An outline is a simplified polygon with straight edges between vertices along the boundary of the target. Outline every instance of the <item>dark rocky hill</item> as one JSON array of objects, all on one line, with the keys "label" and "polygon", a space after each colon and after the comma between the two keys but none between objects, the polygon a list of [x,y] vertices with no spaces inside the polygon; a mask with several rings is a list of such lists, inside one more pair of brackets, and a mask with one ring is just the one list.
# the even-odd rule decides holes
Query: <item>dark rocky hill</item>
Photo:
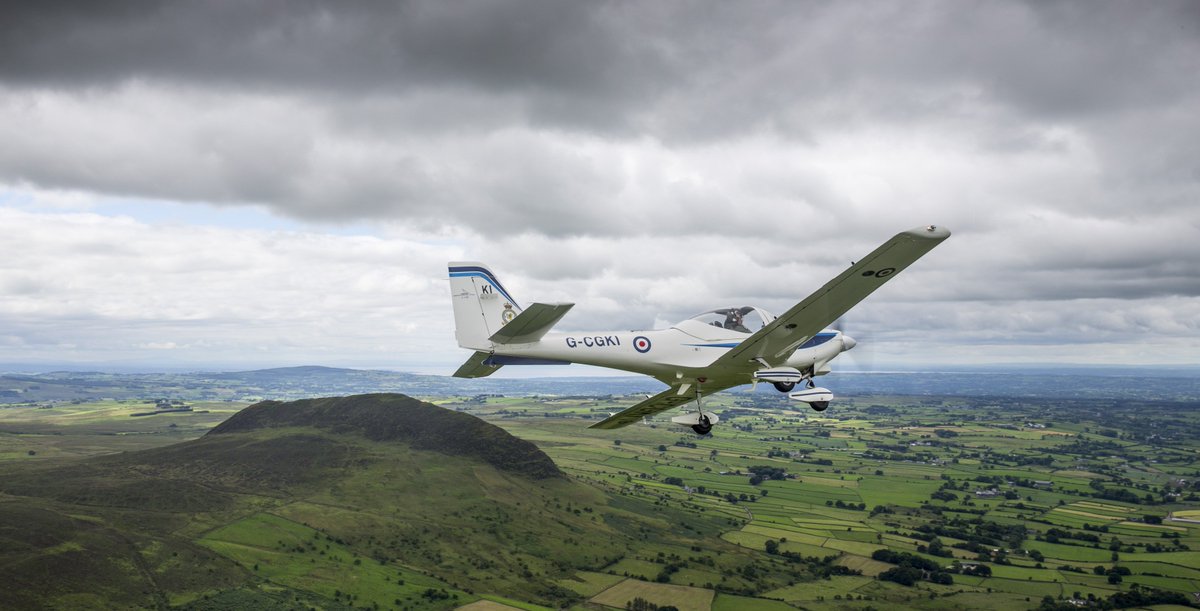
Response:
[{"label": "dark rocky hill", "polygon": [[533,444],[515,437],[502,429],[470,415],[452,411],[399,394],[368,394],[343,397],[299,400],[290,402],[265,401],[246,408],[209,432],[205,439],[233,433],[272,428],[311,427],[337,433],[357,434],[376,442],[403,442],[414,448],[477,459],[501,470],[538,479],[563,476],[552,460]]},{"label": "dark rocky hill", "polygon": [[[641,541],[626,532],[655,532],[663,526],[661,510],[615,498],[564,476],[539,448],[475,417],[394,393],[286,402],[263,402],[245,409],[199,439],[153,449],[86,457],[23,462],[0,461],[0,583],[0,608],[165,608],[189,600],[200,608],[263,608],[271,597],[284,596],[284,607],[343,608],[333,589],[346,589],[360,578],[374,581],[360,591],[375,602],[401,600],[415,608],[449,608],[453,601],[425,595],[434,590],[470,600],[477,580],[485,580],[487,591],[558,605],[578,598],[555,584],[575,570],[596,570],[616,560]],[[343,580],[328,588],[308,578],[309,571]]]}]

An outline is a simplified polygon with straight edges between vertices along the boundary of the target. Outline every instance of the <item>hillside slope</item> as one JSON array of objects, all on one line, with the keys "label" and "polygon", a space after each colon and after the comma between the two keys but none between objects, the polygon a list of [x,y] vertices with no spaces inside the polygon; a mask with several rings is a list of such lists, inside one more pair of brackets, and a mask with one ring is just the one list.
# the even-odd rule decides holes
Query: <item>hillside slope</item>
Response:
[{"label": "hillside slope", "polygon": [[255,404],[199,439],[157,449],[70,460],[0,464],[0,582],[0,608],[131,608],[193,605],[198,608],[287,606],[448,608],[469,601],[486,592],[554,606],[578,600],[558,583],[581,569],[600,570],[635,550],[689,537],[680,525],[707,526],[685,515],[605,493],[565,477],[538,448],[478,419],[398,395],[361,396]]},{"label": "hillside slope", "polygon": [[355,434],[377,442],[405,442],[413,448],[476,458],[501,470],[540,479],[563,476],[552,460],[531,443],[517,438],[500,428],[469,415],[445,409],[399,394],[388,393],[302,400],[287,402],[267,401],[248,407],[209,432],[208,437],[258,429],[306,426],[333,432]]}]

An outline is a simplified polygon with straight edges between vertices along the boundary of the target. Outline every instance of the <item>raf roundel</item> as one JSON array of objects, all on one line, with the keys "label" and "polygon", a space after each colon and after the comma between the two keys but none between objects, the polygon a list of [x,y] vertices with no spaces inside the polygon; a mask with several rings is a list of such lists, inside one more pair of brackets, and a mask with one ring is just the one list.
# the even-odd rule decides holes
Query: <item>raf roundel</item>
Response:
[{"label": "raf roundel", "polygon": [[643,336],[636,336],[633,341],[633,345],[636,351],[640,353],[646,353],[650,351],[651,347],[651,343],[649,339]]}]

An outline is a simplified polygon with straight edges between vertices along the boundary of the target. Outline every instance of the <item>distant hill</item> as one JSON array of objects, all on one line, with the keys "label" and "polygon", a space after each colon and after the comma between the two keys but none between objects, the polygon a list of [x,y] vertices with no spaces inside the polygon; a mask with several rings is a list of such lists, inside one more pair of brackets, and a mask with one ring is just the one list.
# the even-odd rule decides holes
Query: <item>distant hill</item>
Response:
[{"label": "distant hill", "polygon": [[[392,393],[289,402],[265,401],[244,410],[199,439],[159,448],[79,459],[0,462],[0,600],[0,608],[365,608],[447,609],[475,599],[480,591],[556,607],[580,602],[579,596],[559,584],[579,570],[601,570],[635,551],[644,555],[669,541],[696,541],[694,532],[718,532],[727,522],[725,515],[697,516],[606,492],[568,478],[536,447],[476,418]],[[734,548],[715,537],[705,544],[726,552]]]},{"label": "distant hill", "polygon": [[[286,400],[367,393],[399,392],[412,396],[469,396],[480,394],[575,396],[597,397],[657,393],[663,384],[644,376],[598,377],[567,377],[516,379],[499,377],[468,379],[378,370],[363,370],[310,366],[232,372],[118,374],[93,372],[60,372],[0,375],[0,404],[60,401],[89,401],[103,398],[126,399],[168,398],[189,401],[233,401]],[[1090,368],[1070,369],[1061,367],[1023,371],[1012,369],[912,372],[856,372],[838,369],[822,382],[844,397],[870,395],[1019,396],[1087,399],[1154,400],[1195,400],[1200,398],[1200,370],[1193,368],[1158,369],[1146,368]],[[777,397],[770,385],[764,385],[756,392]],[[752,395],[747,386],[725,392]]]},{"label": "distant hill", "polygon": [[539,479],[563,476],[552,460],[533,444],[517,438],[500,428],[473,416],[438,407],[400,394],[370,394],[345,397],[300,400],[291,402],[265,401],[244,409],[210,431],[205,437],[210,437],[261,429],[307,426],[339,433],[352,433],[377,442],[405,442],[413,448],[475,458],[502,470]]},{"label": "distant hill", "polygon": [[120,374],[113,373],[60,371],[36,374],[0,374],[0,404],[60,401],[86,401],[106,398],[121,399],[143,399],[166,398],[190,401],[257,401],[265,399],[286,400],[367,393],[400,392],[408,395],[429,396],[496,394],[600,395],[657,392],[662,384],[649,378],[641,377],[556,378],[528,380],[498,378],[478,380],[377,370],[362,370],[312,366],[303,366],[248,371],[222,372]]}]

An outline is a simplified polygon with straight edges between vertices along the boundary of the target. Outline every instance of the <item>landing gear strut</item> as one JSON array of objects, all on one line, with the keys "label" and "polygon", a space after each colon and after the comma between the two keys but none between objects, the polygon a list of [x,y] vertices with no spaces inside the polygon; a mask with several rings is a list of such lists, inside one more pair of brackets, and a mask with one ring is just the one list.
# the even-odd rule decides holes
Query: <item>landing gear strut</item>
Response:
[{"label": "landing gear strut", "polygon": [[697,379],[696,390],[697,418],[697,423],[692,426],[693,431],[697,434],[702,436],[710,433],[712,428],[712,423],[710,419],[704,412],[702,406],[702,401],[701,382]]},{"label": "landing gear strut", "polygon": [[704,412],[702,402],[703,393],[700,385],[707,381],[705,378],[697,378],[695,388],[695,396],[696,408],[694,412],[689,410],[684,414],[671,418],[671,422],[675,425],[690,429],[698,435],[704,436],[709,434],[714,426],[721,420],[716,413]]}]

